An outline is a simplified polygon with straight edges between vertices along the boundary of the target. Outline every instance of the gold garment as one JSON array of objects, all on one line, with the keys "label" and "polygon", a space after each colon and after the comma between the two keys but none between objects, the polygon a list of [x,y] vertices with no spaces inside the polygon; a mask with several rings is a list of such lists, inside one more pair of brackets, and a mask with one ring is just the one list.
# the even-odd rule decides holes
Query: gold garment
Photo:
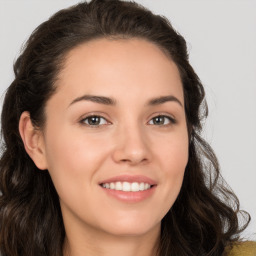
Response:
[{"label": "gold garment", "polygon": [[246,241],[244,242],[237,242],[235,243],[231,246],[227,247],[225,251],[224,256],[256,256],[256,241]]}]

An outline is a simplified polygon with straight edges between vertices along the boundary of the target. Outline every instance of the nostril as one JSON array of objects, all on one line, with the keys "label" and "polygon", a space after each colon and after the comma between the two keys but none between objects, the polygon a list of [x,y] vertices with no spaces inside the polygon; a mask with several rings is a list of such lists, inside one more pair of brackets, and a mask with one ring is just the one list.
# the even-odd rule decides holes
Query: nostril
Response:
[{"label": "nostril", "polygon": [[136,138],[130,139],[126,138],[125,142],[123,140],[117,144],[116,148],[114,148],[113,155],[112,154],[113,159],[115,162],[131,164],[132,165],[144,163],[148,162],[151,156],[151,152],[150,147],[144,143],[143,143],[141,138],[134,139]]},{"label": "nostril", "polygon": [[128,159],[121,159],[120,162],[127,163],[132,164],[130,165],[135,164],[145,163],[149,160],[145,158],[138,158],[132,157]]}]

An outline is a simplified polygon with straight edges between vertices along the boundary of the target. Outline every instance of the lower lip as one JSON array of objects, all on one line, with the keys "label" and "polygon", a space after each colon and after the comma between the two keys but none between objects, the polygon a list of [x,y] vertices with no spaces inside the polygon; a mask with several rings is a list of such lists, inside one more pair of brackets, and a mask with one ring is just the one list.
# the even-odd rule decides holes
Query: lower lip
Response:
[{"label": "lower lip", "polygon": [[140,202],[147,199],[148,198],[153,194],[156,188],[156,186],[154,186],[149,189],[143,191],[131,192],[120,191],[120,190],[109,189],[101,187],[105,192],[106,194],[119,200],[125,202],[133,203]]}]

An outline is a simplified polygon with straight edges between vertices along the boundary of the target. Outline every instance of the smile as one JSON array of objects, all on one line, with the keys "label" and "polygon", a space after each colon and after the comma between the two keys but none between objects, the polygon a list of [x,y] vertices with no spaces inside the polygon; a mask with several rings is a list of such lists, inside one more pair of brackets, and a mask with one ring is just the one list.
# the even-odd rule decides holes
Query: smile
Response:
[{"label": "smile", "polygon": [[124,182],[119,181],[115,182],[107,183],[102,183],[101,186],[108,189],[122,191],[129,192],[133,192],[144,191],[149,189],[153,186],[148,183],[140,182]]},{"label": "smile", "polygon": [[145,200],[151,197],[155,193],[157,186],[157,182],[149,177],[142,175],[121,175],[103,180],[98,183],[101,188],[106,195],[126,203],[137,203]]}]

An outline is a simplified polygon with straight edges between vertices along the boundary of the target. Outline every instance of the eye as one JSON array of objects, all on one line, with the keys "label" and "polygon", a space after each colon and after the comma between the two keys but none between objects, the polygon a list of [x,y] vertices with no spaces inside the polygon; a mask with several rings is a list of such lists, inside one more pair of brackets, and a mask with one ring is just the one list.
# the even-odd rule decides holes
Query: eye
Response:
[{"label": "eye", "polygon": [[83,124],[90,126],[97,126],[109,124],[109,123],[104,117],[95,115],[93,115],[82,119],[80,122]]},{"label": "eye", "polygon": [[176,122],[177,121],[173,118],[169,116],[163,115],[159,115],[155,117],[150,120],[149,123],[151,125],[156,125],[160,126],[165,125],[175,124]]}]

